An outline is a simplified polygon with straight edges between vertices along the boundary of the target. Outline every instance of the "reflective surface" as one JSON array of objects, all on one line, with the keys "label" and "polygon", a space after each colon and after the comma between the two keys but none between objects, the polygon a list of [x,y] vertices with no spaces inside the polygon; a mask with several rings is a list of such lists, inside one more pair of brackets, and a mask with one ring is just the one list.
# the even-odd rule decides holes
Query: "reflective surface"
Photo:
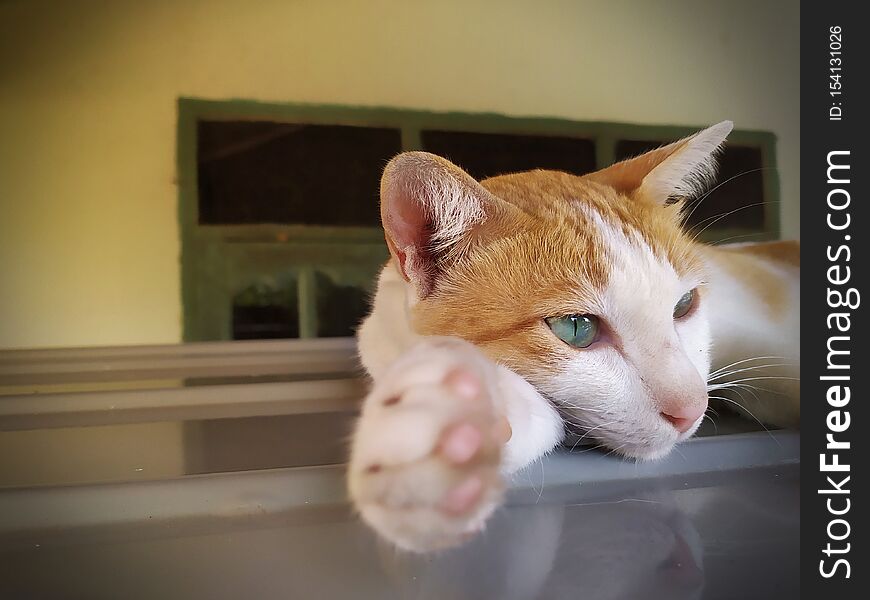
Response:
[{"label": "reflective surface", "polygon": [[[0,431],[0,489],[17,487],[139,481],[182,477],[188,475],[343,463],[347,456],[347,443],[357,414],[349,411],[334,411],[236,418],[185,420],[72,427]],[[725,413],[714,426],[706,420],[697,436],[718,435],[758,430],[758,426],[747,420],[734,417]],[[570,448],[575,440],[570,438],[564,444]]]},{"label": "reflective surface", "polygon": [[595,599],[786,598],[798,596],[799,506],[798,435],[786,431],[693,440],[664,462],[635,464],[594,453],[557,454],[516,477],[507,508],[499,511],[484,534],[466,546],[431,558],[399,554],[380,543],[355,519],[344,502],[341,467],[319,467],[191,477],[170,481],[0,492],[0,598],[471,598],[591,598]]},{"label": "reflective surface", "polygon": [[587,598],[591,599],[790,598],[797,593],[799,435],[791,431],[758,432],[750,421],[723,414],[664,460],[639,464],[580,447],[552,455],[513,478],[507,506],[496,513],[485,533],[463,548],[428,557],[402,555],[381,543],[356,519],[346,503],[343,463],[356,409],[366,387],[359,378],[352,339],[8,352],[0,353],[0,598],[217,599],[227,598],[458,599]]}]

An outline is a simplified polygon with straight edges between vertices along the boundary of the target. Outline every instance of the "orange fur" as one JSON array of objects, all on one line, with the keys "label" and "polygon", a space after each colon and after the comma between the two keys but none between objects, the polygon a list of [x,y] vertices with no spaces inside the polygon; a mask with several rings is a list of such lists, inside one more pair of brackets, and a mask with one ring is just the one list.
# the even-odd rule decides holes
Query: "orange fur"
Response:
[{"label": "orange fur", "polygon": [[[513,473],[555,447],[569,429],[627,456],[646,460],[662,456],[695,432],[706,412],[710,390],[740,391],[755,374],[799,363],[798,345],[785,333],[799,331],[795,250],[787,246],[714,249],[697,243],[681,229],[681,210],[674,200],[697,194],[712,174],[715,154],[733,125],[725,120],[677,143],[583,177],[543,170],[501,176],[478,182],[447,160],[424,152],[407,152],[389,161],[381,184],[382,216],[392,259],[380,276],[372,311],[359,329],[360,359],[374,379],[374,388],[364,403],[349,466],[350,492],[366,521],[401,547],[420,550],[443,547],[479,530],[500,499],[501,486],[494,472]],[[506,419],[512,433],[499,455],[477,468],[446,464],[440,445],[459,423],[483,432],[497,421]],[[789,370],[781,377],[764,376],[766,385],[780,384],[772,399],[756,393],[738,404],[770,423],[798,422],[800,401]],[[444,515],[438,507],[455,497],[458,474],[478,480],[487,497],[461,514]],[[780,304],[787,308],[777,321],[764,314]],[[374,473],[368,467],[389,460],[395,467]],[[465,381],[463,394],[448,384],[455,376]],[[580,314],[591,329],[577,329]],[[712,352],[719,361],[711,379]],[[468,384],[481,401],[472,403]],[[776,358],[776,364],[751,362]],[[396,400],[398,392],[414,402]]]},{"label": "orange fur", "polygon": [[[750,315],[716,308],[717,324],[730,318],[738,326],[765,313],[758,294],[746,286],[717,287],[729,266],[709,260],[712,252],[683,231],[681,206],[673,200],[697,194],[714,169],[715,155],[733,125],[726,120],[684,140],[585,176],[541,170],[499,176],[479,182],[445,159],[423,152],[408,152],[390,160],[381,183],[382,214],[393,263],[380,283],[373,312],[360,329],[368,369],[380,371],[412,341],[438,335],[466,339],[495,362],[509,368],[558,406],[572,407],[581,424],[599,426],[596,436],[617,444],[631,443],[626,455],[651,457],[665,451],[683,434],[691,435],[706,407],[711,348],[710,307],[742,291],[745,309],[755,301],[760,306]],[[597,328],[589,344],[581,346],[550,329],[556,318],[587,314]],[[674,317],[674,306],[691,291],[695,297],[690,312]],[[757,285],[762,285],[764,265],[754,264],[741,269]],[[775,307],[788,301],[773,291],[766,301]],[[376,330],[396,331],[394,337],[378,340]],[[595,412],[614,416],[609,423],[596,422]],[[393,268],[404,277],[403,283],[394,279]]]},{"label": "orange fur", "polygon": [[477,344],[491,357],[522,373],[533,382],[551,370],[552,365],[541,362],[541,357],[570,360],[574,351],[554,338],[542,320],[551,315],[600,312],[594,300],[607,283],[610,261],[603,240],[590,214],[594,212],[629,235],[636,234],[647,243],[656,255],[670,263],[678,273],[703,270],[700,251],[679,226],[679,207],[663,207],[657,201],[633,197],[597,182],[594,177],[580,177],[560,172],[538,170],[487,179],[480,184],[494,196],[521,210],[521,214],[490,218],[475,229],[474,241],[463,248],[462,259],[441,262],[439,280],[431,293],[414,306],[412,327],[421,335],[456,335]]}]

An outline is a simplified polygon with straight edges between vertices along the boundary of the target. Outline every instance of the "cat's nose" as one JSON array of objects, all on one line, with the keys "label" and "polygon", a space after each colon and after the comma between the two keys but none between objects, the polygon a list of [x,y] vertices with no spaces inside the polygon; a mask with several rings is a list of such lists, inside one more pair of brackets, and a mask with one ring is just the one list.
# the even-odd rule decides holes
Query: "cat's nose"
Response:
[{"label": "cat's nose", "polygon": [[701,405],[677,406],[668,408],[660,413],[663,418],[674,426],[678,432],[684,433],[690,429],[694,424],[705,412],[707,407],[705,402]]}]

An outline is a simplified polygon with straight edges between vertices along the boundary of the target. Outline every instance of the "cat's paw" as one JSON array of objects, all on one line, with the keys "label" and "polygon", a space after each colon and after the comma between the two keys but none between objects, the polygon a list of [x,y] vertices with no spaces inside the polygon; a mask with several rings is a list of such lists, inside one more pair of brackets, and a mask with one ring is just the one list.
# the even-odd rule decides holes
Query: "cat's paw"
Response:
[{"label": "cat's paw", "polygon": [[348,474],[350,496],[362,518],[382,536],[403,549],[420,552],[440,549],[459,544],[480,530],[501,499],[504,487],[500,472],[502,446],[510,436],[510,428],[498,405],[495,366],[473,346],[458,339],[440,338],[424,341],[394,364],[378,381],[365,403],[354,437]]}]

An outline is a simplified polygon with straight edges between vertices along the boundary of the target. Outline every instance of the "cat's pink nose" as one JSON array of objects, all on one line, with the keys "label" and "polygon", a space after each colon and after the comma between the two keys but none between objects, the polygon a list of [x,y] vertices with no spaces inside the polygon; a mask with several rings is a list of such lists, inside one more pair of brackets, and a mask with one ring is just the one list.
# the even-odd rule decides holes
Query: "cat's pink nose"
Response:
[{"label": "cat's pink nose", "polygon": [[682,406],[670,408],[660,413],[662,417],[673,425],[678,432],[684,433],[690,429],[699,418],[701,418],[706,410],[706,401],[701,405]]}]

